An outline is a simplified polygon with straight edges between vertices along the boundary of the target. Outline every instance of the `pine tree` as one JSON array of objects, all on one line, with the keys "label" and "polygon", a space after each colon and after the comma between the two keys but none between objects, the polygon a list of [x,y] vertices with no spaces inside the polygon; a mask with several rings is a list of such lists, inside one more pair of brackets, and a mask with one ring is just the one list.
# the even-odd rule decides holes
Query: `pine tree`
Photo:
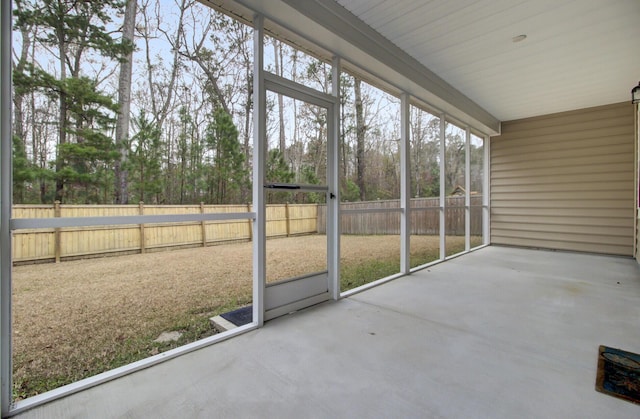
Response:
[{"label": "pine tree", "polygon": [[67,133],[74,137],[77,141],[60,144],[58,150],[58,155],[65,163],[63,170],[56,173],[56,179],[73,188],[68,193],[74,202],[103,203],[110,199],[106,191],[112,187],[112,173],[111,169],[118,156],[113,139],[106,134],[115,122],[115,114],[117,106],[110,97],[99,92],[92,80],[84,77],[66,79],[63,84],[63,88],[73,100],[69,102],[68,114],[71,120],[75,122],[67,128]]},{"label": "pine tree", "polygon": [[245,167],[245,156],[238,138],[238,131],[234,124],[230,115],[223,108],[217,108],[214,114],[214,120],[209,124],[205,141],[208,148],[213,154],[212,165],[208,167],[207,186],[209,201],[216,204],[239,203],[242,189],[249,186],[248,173]]},{"label": "pine tree", "polygon": [[[25,81],[58,102],[58,150],[55,160],[56,200],[75,199],[82,201],[105,201],[104,192],[96,195],[94,187],[104,185],[105,176],[110,176],[111,170],[105,170],[104,165],[112,165],[114,158],[112,142],[105,135],[107,121],[111,128],[114,122],[109,115],[117,113],[113,98],[101,92],[96,81],[88,79],[83,73],[83,66],[87,56],[96,54],[110,60],[119,60],[132,49],[131,43],[116,39],[106,27],[115,13],[122,13],[124,4],[117,0],[91,1],[44,0],[36,2],[23,2],[22,7],[16,11],[16,27],[38,27],[36,42],[46,47],[58,60],[56,72],[50,72],[32,65],[24,68],[22,76]],[[76,188],[68,198],[65,190],[71,185]],[[78,158],[90,157],[86,165],[80,164]]]},{"label": "pine tree", "polygon": [[[316,174],[315,168],[309,165],[303,165],[300,172],[300,177],[301,183],[311,185],[317,185],[321,183]],[[321,193],[313,192],[308,193],[298,193],[299,196],[296,200],[297,203],[324,203],[325,199],[324,200],[325,194]]]},{"label": "pine tree", "polygon": [[13,203],[20,204],[31,201],[27,196],[28,192],[32,190],[32,182],[38,177],[38,171],[28,159],[21,137],[13,135],[13,155],[12,159],[13,181]]},{"label": "pine tree", "polygon": [[[271,149],[268,153],[266,164],[265,178],[267,183],[290,183],[294,181],[295,177],[295,173],[291,171],[284,158],[282,152],[278,149]],[[282,203],[287,202],[290,193],[284,192],[275,192],[267,194],[267,203]]]},{"label": "pine tree", "polygon": [[156,204],[162,202],[161,195],[163,188],[163,177],[161,167],[161,158],[164,145],[161,140],[161,131],[142,109],[133,122],[137,132],[131,139],[131,144],[126,146],[131,150],[128,158],[126,168],[129,174],[129,179],[131,183],[131,198],[140,201]]}]

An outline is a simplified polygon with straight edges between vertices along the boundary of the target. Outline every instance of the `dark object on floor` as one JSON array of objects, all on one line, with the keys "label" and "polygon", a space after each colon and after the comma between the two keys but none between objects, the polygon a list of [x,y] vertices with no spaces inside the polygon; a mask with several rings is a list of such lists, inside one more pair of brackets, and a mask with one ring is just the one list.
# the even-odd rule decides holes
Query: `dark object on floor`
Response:
[{"label": "dark object on floor", "polygon": [[239,327],[248,324],[252,322],[252,305],[250,305],[227,313],[221,314],[221,317]]},{"label": "dark object on floor", "polygon": [[598,366],[596,382],[596,390],[604,393],[630,401],[634,403],[640,404],[640,355],[622,350],[603,346],[599,346]]}]

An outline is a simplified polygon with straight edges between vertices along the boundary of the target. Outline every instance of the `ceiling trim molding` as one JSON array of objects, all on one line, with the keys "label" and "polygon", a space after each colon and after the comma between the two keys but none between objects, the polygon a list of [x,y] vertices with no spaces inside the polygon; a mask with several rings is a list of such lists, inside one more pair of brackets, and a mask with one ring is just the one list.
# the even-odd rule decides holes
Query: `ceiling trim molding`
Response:
[{"label": "ceiling trim molding", "polygon": [[473,128],[489,135],[494,135],[500,133],[500,121],[488,112],[366,24],[334,0],[205,0],[204,2],[218,7],[225,11],[235,13],[250,21],[252,16],[246,15],[251,12],[263,14],[265,18],[300,37],[303,45],[315,44],[323,50],[338,55],[346,61],[344,67],[348,68],[349,63],[377,77],[436,109]]},{"label": "ceiling trim molding", "polygon": [[489,126],[494,125],[499,125],[499,121],[488,112],[401,49],[367,25],[346,9],[333,0],[282,0],[298,11],[385,65],[415,82],[443,100],[455,106],[473,118]]}]

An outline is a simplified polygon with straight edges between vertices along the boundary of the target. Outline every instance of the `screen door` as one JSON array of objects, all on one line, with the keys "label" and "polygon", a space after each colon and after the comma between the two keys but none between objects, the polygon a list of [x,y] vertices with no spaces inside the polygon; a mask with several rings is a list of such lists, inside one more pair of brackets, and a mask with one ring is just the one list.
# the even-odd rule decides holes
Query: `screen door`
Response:
[{"label": "screen door", "polygon": [[330,279],[332,275],[328,249],[332,239],[327,233],[330,220],[327,203],[335,198],[329,188],[328,175],[332,163],[328,148],[332,130],[331,120],[333,103],[322,98],[322,94],[314,95],[292,88],[293,84],[282,86],[276,83],[268,83],[266,94],[266,152],[264,156],[265,180],[264,185],[266,221],[266,251],[265,320],[270,319],[330,299]]}]

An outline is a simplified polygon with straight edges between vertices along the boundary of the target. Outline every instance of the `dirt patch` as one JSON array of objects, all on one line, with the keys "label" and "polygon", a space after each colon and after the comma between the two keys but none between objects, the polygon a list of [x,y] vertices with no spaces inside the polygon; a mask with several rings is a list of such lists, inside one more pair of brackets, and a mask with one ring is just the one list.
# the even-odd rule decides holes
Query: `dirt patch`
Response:
[{"label": "dirt patch", "polygon": [[[252,282],[252,243],[239,243],[218,246],[145,254],[15,267],[13,271],[14,355],[14,385],[16,396],[22,398],[152,355],[169,348],[153,341],[164,331],[180,331],[184,335],[172,347],[215,333],[208,328],[208,318],[251,302]],[[323,269],[326,264],[326,236],[302,236],[301,237],[267,240],[268,281],[296,276],[306,272]],[[398,236],[344,236],[341,245],[342,265],[366,263],[373,260],[398,259],[400,244]],[[438,238],[430,236],[412,237],[412,255],[437,254]],[[460,247],[461,238],[454,238],[448,243]]]}]

